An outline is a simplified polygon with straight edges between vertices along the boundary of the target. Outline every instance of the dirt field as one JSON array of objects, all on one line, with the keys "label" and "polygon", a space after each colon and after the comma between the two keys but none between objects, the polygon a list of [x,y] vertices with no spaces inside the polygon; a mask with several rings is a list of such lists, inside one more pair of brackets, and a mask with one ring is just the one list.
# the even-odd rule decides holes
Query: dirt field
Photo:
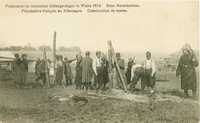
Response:
[{"label": "dirt field", "polygon": [[[38,87],[33,88],[21,89],[16,89],[12,81],[10,80],[4,81],[0,81],[0,123],[139,123],[196,123],[199,121],[198,114],[198,105],[197,100],[191,98],[187,99],[183,98],[182,90],[181,92],[180,87],[180,82],[172,75],[171,77],[173,81],[163,82],[157,82],[157,91],[154,110],[150,110],[148,101],[146,102],[124,100],[108,98],[95,98],[89,97],[87,98],[88,102],[86,103],[80,101],[76,102],[69,98],[62,101],[59,101],[57,98],[53,99],[56,95],[64,96],[73,94],[74,95],[82,93],[74,89],[74,87],[64,88],[54,88],[46,89]],[[162,97],[162,101],[157,99],[160,95],[164,95],[169,97]],[[147,94],[135,93],[136,95],[145,96]]]}]

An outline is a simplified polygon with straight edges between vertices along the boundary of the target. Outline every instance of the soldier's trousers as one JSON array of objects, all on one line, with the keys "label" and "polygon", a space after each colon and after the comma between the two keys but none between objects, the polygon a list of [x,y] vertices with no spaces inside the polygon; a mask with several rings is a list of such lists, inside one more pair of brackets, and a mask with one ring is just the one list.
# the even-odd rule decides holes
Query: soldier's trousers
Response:
[{"label": "soldier's trousers", "polygon": [[144,74],[144,82],[145,86],[149,87],[154,88],[156,80],[155,75],[155,73],[152,77],[152,69],[145,69]]}]

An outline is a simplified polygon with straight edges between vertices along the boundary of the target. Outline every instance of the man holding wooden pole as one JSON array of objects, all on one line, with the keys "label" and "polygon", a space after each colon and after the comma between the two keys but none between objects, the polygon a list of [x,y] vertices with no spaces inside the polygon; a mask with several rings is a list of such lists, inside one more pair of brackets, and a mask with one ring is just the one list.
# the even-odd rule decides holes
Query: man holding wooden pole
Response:
[{"label": "man holding wooden pole", "polygon": [[[108,49],[109,64],[110,67],[109,68],[113,70],[112,66],[113,68],[114,66],[117,73],[117,76],[119,81],[118,82],[122,84],[124,91],[127,92],[127,89],[125,80],[124,76],[126,75],[123,76],[123,73],[120,73],[123,71],[120,70],[120,66],[121,66],[122,69],[122,65],[121,64],[119,67],[119,62],[120,64],[119,60],[121,60],[119,58],[117,59],[115,55],[114,49],[112,45],[112,42],[110,41],[108,41],[108,45],[109,51]],[[113,86],[113,82],[111,79],[112,84]],[[113,78],[113,75],[112,76]]]},{"label": "man holding wooden pole", "polygon": [[115,67],[117,64],[119,68],[120,69],[116,68],[116,84],[117,88],[122,88],[126,86],[126,82],[125,71],[125,63],[124,59],[121,58],[121,54],[119,53],[120,52],[116,53],[116,58]]}]

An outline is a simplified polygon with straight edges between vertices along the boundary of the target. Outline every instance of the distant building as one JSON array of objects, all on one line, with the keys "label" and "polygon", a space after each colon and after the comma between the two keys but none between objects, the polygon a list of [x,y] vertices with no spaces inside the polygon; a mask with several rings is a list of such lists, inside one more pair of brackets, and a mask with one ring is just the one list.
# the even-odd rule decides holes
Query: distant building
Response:
[{"label": "distant building", "polygon": [[12,69],[12,65],[11,61],[13,61],[12,58],[14,58],[14,53],[10,51],[0,51],[0,68],[1,68],[11,71]]}]

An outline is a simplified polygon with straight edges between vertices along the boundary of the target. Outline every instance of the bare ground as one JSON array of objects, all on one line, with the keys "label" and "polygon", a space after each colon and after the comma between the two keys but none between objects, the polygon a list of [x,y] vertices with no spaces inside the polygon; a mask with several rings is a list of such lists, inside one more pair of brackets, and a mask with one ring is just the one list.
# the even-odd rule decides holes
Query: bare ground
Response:
[{"label": "bare ground", "polygon": [[[156,99],[154,103],[154,110],[150,110],[148,101],[141,102],[143,101],[121,99],[107,98],[101,98],[85,97],[89,102],[76,101],[72,100],[71,95],[79,95],[83,93],[76,90],[72,87],[66,88],[54,88],[46,89],[38,87],[34,88],[20,89],[15,88],[12,81],[8,80],[9,81],[0,81],[0,122],[7,123],[139,123],[197,123],[199,120],[198,116],[199,112],[199,106],[196,100],[190,98],[186,99],[182,97],[182,92],[176,90],[176,88],[162,90],[163,84],[166,88],[168,83],[159,83],[158,86],[161,90],[156,94]],[[147,94],[136,93],[135,95],[147,98]],[[59,98],[53,98],[57,96]]]}]

